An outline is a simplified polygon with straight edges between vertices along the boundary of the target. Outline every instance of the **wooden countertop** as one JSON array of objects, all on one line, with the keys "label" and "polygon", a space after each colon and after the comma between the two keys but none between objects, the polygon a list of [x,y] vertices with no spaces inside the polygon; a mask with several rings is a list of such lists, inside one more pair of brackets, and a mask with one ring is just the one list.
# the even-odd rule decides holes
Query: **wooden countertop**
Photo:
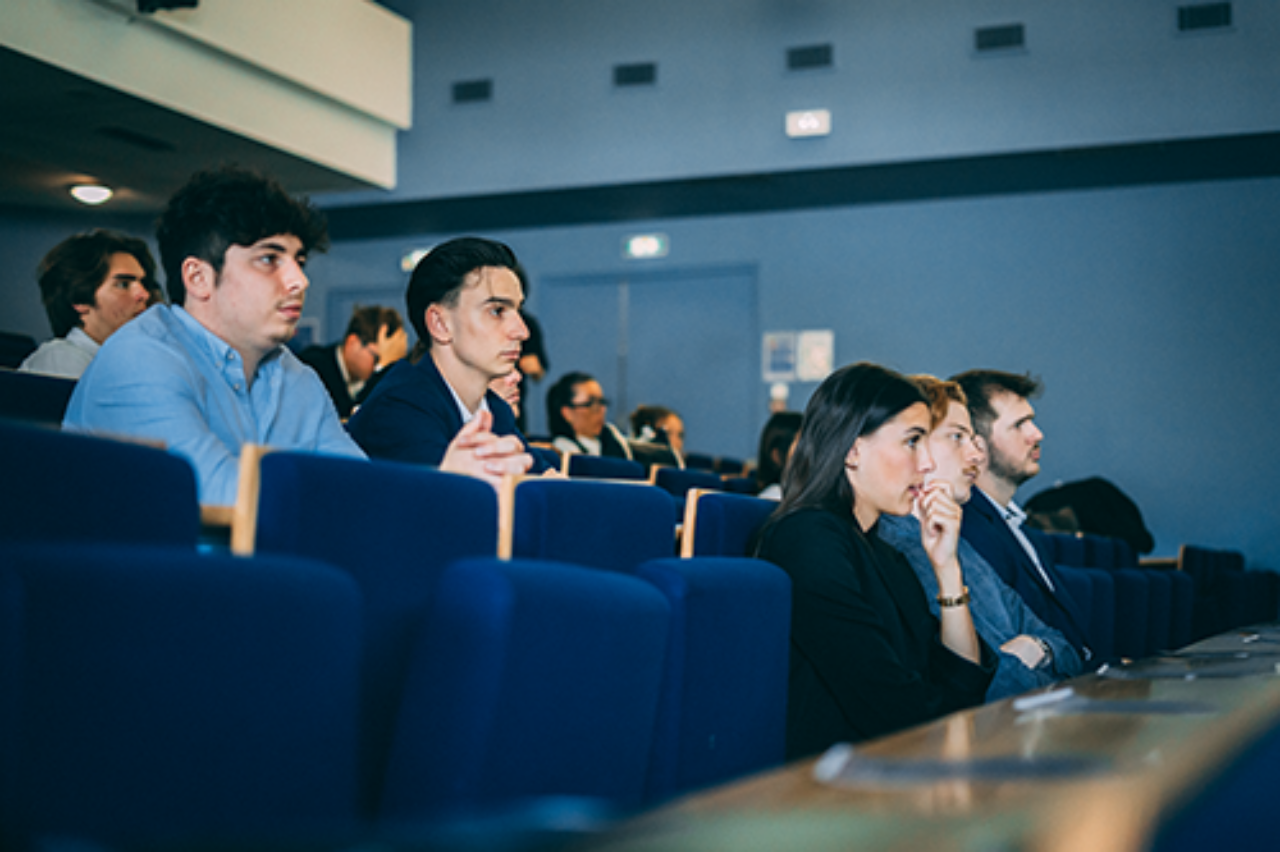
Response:
[{"label": "wooden countertop", "polygon": [[1146,661],[1069,681],[1070,697],[1035,709],[1020,709],[1011,698],[858,746],[838,779],[829,784],[814,779],[815,759],[805,760],[722,787],[691,795],[634,820],[590,846],[610,850],[673,849],[1083,849],[1104,852],[1145,848],[1160,815],[1171,811],[1223,765],[1280,720],[1280,626],[1272,625],[1249,631],[1234,631],[1179,651],[1177,656]]}]

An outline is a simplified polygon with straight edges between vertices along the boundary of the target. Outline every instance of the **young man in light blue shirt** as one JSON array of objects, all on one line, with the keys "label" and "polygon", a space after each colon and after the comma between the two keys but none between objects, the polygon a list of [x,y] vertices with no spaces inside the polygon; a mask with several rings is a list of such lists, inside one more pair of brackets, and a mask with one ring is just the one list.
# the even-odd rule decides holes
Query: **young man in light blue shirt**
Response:
[{"label": "young man in light blue shirt", "polygon": [[[309,252],[328,246],[324,217],[309,204],[293,199],[276,182],[244,169],[227,168],[196,174],[170,201],[160,221],[157,236],[172,306],[156,305],[111,338],[82,377],[64,416],[64,428],[155,439],[189,460],[196,470],[201,503],[227,506],[235,501],[240,449],[244,442],[363,458],[363,453],[346,434],[320,378],[284,346],[296,330],[309,284],[304,268]],[[517,446],[488,432],[486,420],[481,419],[454,442],[441,468],[493,478],[527,469],[532,460]]]}]

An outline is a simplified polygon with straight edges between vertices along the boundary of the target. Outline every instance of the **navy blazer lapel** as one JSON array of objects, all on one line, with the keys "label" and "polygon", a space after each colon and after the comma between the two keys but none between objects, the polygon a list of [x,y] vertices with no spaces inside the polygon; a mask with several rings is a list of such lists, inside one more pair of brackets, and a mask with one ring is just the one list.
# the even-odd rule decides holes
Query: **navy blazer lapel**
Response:
[{"label": "navy blazer lapel", "polygon": [[[1088,658],[1090,654],[1087,647],[1086,633],[1079,622],[1073,601],[1067,596],[1060,577],[1053,577],[1055,570],[1053,563],[1040,549],[1035,548],[1045,569],[1043,573],[1035,564],[994,504],[987,496],[976,488],[964,510],[967,514],[971,508],[976,510],[975,517],[991,527],[988,532],[1001,542],[1001,549],[1012,554],[1020,577],[1024,575],[1029,576],[1047,603],[1061,614],[1069,633],[1067,637]],[[1052,577],[1056,587],[1051,589],[1045,578],[1046,574]],[[1017,590],[1019,585],[1015,582],[1010,584]]]},{"label": "navy blazer lapel", "polygon": [[431,386],[433,393],[431,398],[439,399],[449,423],[452,434],[456,435],[462,428],[464,423],[453,393],[428,351],[415,366],[424,381]]}]

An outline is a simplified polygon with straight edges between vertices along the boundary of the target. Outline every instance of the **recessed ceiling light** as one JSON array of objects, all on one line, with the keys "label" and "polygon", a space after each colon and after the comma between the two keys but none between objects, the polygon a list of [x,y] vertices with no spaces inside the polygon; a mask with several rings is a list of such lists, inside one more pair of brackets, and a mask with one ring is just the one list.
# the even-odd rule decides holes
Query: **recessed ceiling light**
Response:
[{"label": "recessed ceiling light", "polygon": [[78,201],[87,205],[100,205],[112,198],[113,192],[110,188],[100,185],[85,184],[71,187],[70,194]]}]

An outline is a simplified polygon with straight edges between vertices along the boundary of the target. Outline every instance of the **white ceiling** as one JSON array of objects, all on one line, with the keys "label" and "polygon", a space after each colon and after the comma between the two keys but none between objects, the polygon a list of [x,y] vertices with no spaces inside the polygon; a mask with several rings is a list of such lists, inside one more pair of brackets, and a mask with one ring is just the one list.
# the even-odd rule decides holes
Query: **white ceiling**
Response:
[{"label": "white ceiling", "polygon": [[117,191],[117,196],[102,209],[117,213],[155,213],[192,172],[224,163],[234,163],[271,173],[293,192],[311,193],[368,188],[365,184],[346,175],[179,114],[0,47],[0,205],[52,209],[84,209],[67,194],[68,186],[87,179],[105,183]]}]

